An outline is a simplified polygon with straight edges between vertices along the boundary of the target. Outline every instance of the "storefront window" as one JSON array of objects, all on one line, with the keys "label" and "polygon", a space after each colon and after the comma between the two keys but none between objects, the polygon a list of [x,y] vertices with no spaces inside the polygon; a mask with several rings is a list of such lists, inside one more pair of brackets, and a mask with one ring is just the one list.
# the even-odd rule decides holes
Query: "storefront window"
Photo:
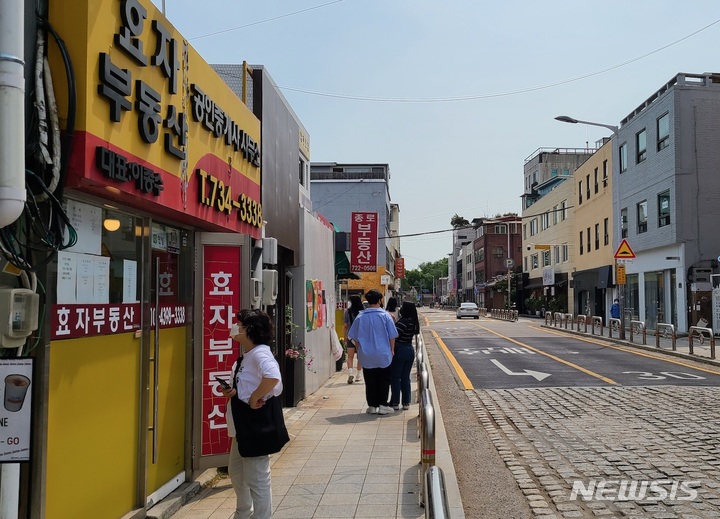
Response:
[{"label": "storefront window", "polygon": [[664,276],[662,271],[658,272],[648,272],[644,274],[645,304],[645,323],[647,328],[655,329],[658,322],[665,323],[664,294]]},{"label": "storefront window", "polygon": [[639,278],[638,274],[628,274],[626,278],[625,293],[625,302],[624,306],[626,325],[629,325],[628,320],[639,320]]}]

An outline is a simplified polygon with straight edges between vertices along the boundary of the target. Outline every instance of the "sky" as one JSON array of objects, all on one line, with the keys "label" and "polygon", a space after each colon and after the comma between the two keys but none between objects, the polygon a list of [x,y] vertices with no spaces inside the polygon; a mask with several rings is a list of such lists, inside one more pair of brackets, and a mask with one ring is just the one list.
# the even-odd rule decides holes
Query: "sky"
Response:
[{"label": "sky", "polygon": [[240,0],[152,0],[171,22],[208,63],[263,64],[310,135],[311,161],[390,164],[390,200],[400,206],[401,251],[407,269],[446,258],[452,249],[451,218],[455,213],[469,220],[512,212],[522,214],[523,163],[540,148],[585,148],[610,135],[605,128],[557,122],[554,117],[560,115],[617,126],[619,122],[677,74],[720,71],[720,3],[716,0],[607,0],[600,2],[569,0],[521,0],[489,2],[477,0],[285,0],[244,1]]}]

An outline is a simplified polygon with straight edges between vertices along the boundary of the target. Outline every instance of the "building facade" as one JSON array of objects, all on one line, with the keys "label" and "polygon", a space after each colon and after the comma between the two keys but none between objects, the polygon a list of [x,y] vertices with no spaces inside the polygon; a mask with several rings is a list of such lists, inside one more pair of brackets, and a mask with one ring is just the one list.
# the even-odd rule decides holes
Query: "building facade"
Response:
[{"label": "building facade", "polygon": [[718,273],[718,257],[720,253],[720,229],[716,223],[720,210],[714,196],[720,191],[720,177],[716,174],[720,163],[720,149],[717,145],[717,136],[720,132],[720,78],[712,74],[677,74],[620,122],[614,160],[617,168],[617,177],[613,206],[619,229],[614,241],[616,246],[625,238],[636,256],[626,267],[625,303],[626,317],[643,321],[650,330],[659,322],[674,324],[681,332],[702,321],[712,323],[711,275]]},{"label": "building facade", "polygon": [[377,214],[377,248],[375,260],[374,271],[355,272],[361,279],[348,279],[343,281],[343,287],[338,289],[338,293],[342,292],[342,299],[355,293],[361,295],[371,289],[381,290],[385,298],[395,295],[395,263],[398,252],[394,245],[396,238],[392,232],[400,226],[393,221],[394,216],[399,217],[399,207],[394,211],[391,205],[390,190],[390,169],[388,164],[317,162],[310,162],[310,190],[313,210],[321,214],[331,222],[339,232],[350,233],[353,227],[352,213],[356,212]]},{"label": "building facade", "polygon": [[[613,180],[612,171],[612,142],[607,138],[595,153],[576,169],[571,181],[574,188],[572,220],[574,231],[572,241],[576,244],[571,281],[573,285],[574,299],[569,302],[569,311],[575,314],[582,314],[602,317],[605,324],[610,315],[609,311],[613,301],[618,295],[613,279],[614,267],[613,224],[612,193]],[[557,218],[554,208],[552,217],[553,221]]]}]

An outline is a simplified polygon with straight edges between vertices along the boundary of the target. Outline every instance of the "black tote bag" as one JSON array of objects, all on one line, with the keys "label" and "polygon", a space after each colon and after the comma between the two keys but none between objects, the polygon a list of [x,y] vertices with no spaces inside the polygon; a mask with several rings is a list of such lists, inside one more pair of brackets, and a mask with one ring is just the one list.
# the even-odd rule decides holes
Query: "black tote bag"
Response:
[{"label": "black tote bag", "polygon": [[246,403],[234,396],[231,400],[232,413],[235,425],[238,449],[241,456],[246,457],[254,457],[267,455],[279,452],[289,440],[289,436],[284,421],[282,409],[282,403],[279,397],[274,396],[267,400],[263,406],[258,409],[253,409]]}]

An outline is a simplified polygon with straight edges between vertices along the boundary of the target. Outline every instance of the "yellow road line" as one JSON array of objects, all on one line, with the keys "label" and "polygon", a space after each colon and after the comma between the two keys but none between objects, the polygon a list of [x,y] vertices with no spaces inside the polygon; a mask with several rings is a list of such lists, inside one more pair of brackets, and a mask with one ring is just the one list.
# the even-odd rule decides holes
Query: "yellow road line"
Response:
[{"label": "yellow road line", "polygon": [[447,347],[442,340],[434,330],[430,330],[432,334],[436,341],[442,349],[454,368],[458,377],[461,381],[465,390],[469,390],[473,389],[472,384],[457,361],[453,355]]},{"label": "yellow road line", "polygon": [[674,364],[680,366],[716,375],[720,375],[720,371],[695,366],[679,361],[649,352],[645,352],[637,350],[631,347],[620,346],[611,344],[603,341],[595,340],[572,334],[563,333],[559,331],[531,326],[529,328],[548,333],[576,339],[586,342],[641,356]]},{"label": "yellow road line", "polygon": [[480,325],[475,325],[497,336],[507,340],[513,343],[529,349],[541,355],[545,356],[565,365],[599,379],[611,385],[617,385],[617,382],[609,378],[599,374],[556,356],[545,352],[539,349],[526,344],[506,336]]}]

